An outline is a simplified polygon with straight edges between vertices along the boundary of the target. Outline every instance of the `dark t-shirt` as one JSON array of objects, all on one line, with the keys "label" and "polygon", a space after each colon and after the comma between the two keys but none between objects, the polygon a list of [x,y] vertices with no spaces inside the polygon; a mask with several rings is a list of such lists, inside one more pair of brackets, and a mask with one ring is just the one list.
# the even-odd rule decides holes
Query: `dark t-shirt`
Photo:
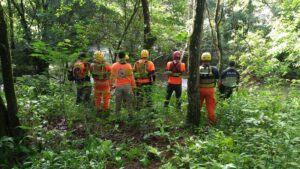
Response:
[{"label": "dark t-shirt", "polygon": [[236,83],[239,83],[240,79],[240,75],[238,71],[234,68],[230,67],[229,67],[226,69],[221,73],[221,77],[220,78],[222,82],[225,78],[231,78],[229,77],[236,78]]},{"label": "dark t-shirt", "polygon": [[228,67],[228,68],[224,70],[221,74],[221,80],[225,78],[226,77],[237,77],[239,82],[240,76],[239,72],[235,69],[230,67]]},{"label": "dark t-shirt", "polygon": [[211,66],[212,68],[212,72],[215,78],[215,79],[219,79],[219,72],[217,68],[215,66]]}]

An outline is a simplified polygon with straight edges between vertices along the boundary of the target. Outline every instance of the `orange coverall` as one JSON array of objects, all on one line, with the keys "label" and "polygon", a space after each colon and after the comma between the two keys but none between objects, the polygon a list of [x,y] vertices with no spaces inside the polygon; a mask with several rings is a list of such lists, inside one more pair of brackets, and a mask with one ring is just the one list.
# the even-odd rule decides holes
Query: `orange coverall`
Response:
[{"label": "orange coverall", "polygon": [[200,78],[199,84],[200,104],[200,108],[201,110],[204,101],[205,99],[207,111],[208,113],[208,117],[210,124],[215,124],[215,110],[216,106],[215,93],[215,84],[219,77],[218,69],[214,67],[207,65],[206,64],[205,68],[209,70],[208,73],[209,74],[203,73],[202,75],[201,71],[201,67],[204,68],[202,67],[204,66],[200,66]]},{"label": "orange coverall", "polygon": [[94,90],[95,104],[97,111],[102,111],[101,105],[102,99],[103,97],[103,103],[104,103],[103,107],[104,111],[108,111],[110,108],[110,89],[109,78],[111,70],[111,66],[107,64],[93,63],[92,65],[91,63],[90,71],[94,79]]}]

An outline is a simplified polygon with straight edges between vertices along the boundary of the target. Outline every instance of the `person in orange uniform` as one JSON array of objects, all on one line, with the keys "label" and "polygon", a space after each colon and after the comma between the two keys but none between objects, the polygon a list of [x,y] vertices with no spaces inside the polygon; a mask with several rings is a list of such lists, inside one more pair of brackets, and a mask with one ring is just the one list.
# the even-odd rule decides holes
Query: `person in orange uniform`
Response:
[{"label": "person in orange uniform", "polygon": [[[111,69],[110,65],[105,62],[104,53],[100,51],[96,51],[94,54],[94,63],[92,63],[90,67],[90,71],[94,80],[94,90],[95,104],[98,116],[99,114],[100,116],[103,109],[107,115],[110,108],[110,91],[109,78],[111,70]],[[102,110],[102,108],[101,103],[103,97],[103,101],[104,105]]]},{"label": "person in orange uniform", "polygon": [[137,85],[136,95],[137,99],[137,109],[141,108],[144,104],[144,98],[146,98],[146,105],[147,107],[151,107],[152,105],[151,92],[151,87],[153,83],[155,80],[155,66],[152,61],[148,60],[149,56],[149,51],[144,49],[144,50],[141,51],[141,59],[135,62],[133,69],[134,72]]},{"label": "person in orange uniform", "polygon": [[116,95],[115,99],[116,107],[115,106],[116,115],[119,115],[121,110],[122,104],[125,98],[129,111],[129,113],[132,113],[133,100],[134,94],[133,92],[136,87],[135,79],[134,79],[132,66],[128,63],[126,62],[125,57],[125,53],[123,52],[118,53],[119,61],[113,64],[110,79],[110,81],[111,89],[114,83],[116,87],[116,92],[115,90]]},{"label": "person in orange uniform", "polygon": [[86,57],[86,53],[82,52],[81,51],[78,58],[74,64],[72,70],[73,75],[76,86],[77,91],[76,104],[78,104],[82,102],[84,102],[88,103],[90,100],[91,89],[89,71],[89,63],[85,61]]},{"label": "person in orange uniform", "polygon": [[208,52],[204,52],[201,56],[201,64],[199,68],[200,75],[199,80],[199,84],[200,104],[200,110],[202,106],[205,99],[209,122],[211,124],[215,124],[215,109],[216,105],[215,94],[215,88],[217,80],[219,77],[218,69],[217,68],[210,65],[212,58],[211,54]]},{"label": "person in orange uniform", "polygon": [[168,107],[169,103],[169,101],[173,92],[174,91],[175,91],[176,101],[176,106],[179,111],[181,108],[181,102],[180,98],[182,93],[182,73],[184,73],[186,71],[185,64],[180,62],[180,58],[181,54],[180,51],[176,51],[174,52],[173,53],[173,61],[168,62],[166,68],[167,74],[169,75],[168,80],[167,92],[166,99],[164,103],[164,107]]}]

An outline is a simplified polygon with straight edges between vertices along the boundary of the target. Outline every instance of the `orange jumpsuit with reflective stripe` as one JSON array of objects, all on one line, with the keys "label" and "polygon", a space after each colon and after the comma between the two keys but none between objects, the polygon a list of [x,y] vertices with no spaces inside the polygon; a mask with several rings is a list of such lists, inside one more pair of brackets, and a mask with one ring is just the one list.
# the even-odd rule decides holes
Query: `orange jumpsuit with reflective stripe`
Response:
[{"label": "orange jumpsuit with reflective stripe", "polygon": [[97,111],[101,111],[102,110],[101,105],[102,99],[103,97],[103,107],[104,111],[108,111],[110,108],[110,87],[109,78],[111,70],[111,66],[107,64],[93,63],[90,67],[90,71],[94,79],[94,90],[95,104]]},{"label": "orange jumpsuit with reflective stripe", "polygon": [[[207,65],[203,65],[205,66],[200,66],[200,70],[199,86],[200,102],[200,108],[201,110],[204,100],[205,100],[208,114],[208,118],[210,123],[213,124],[215,123],[215,110],[216,106],[215,91],[215,85],[218,78],[219,80],[219,76],[218,69],[214,67]],[[205,70],[203,71],[201,71],[201,70]]]}]

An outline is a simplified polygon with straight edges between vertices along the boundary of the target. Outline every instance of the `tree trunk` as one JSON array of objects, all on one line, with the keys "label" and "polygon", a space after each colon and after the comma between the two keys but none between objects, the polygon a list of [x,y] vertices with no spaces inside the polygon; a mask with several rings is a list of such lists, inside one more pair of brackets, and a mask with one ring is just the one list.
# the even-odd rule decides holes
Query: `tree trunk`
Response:
[{"label": "tree trunk", "polygon": [[141,0],[143,9],[144,23],[144,49],[146,49],[150,50],[154,44],[154,43],[156,39],[151,33],[150,22],[150,18],[149,7],[148,0]]},{"label": "tree trunk", "polygon": [[[116,50],[119,51],[121,47],[123,40],[124,40],[128,30],[129,30],[131,24],[135,17],[139,7],[139,3],[138,5],[139,2],[137,2],[134,7],[133,12],[131,15],[129,20],[125,26],[124,30],[120,39],[119,40]],[[116,62],[117,56],[116,54],[113,60],[113,63]]]},{"label": "tree trunk", "polygon": [[7,115],[8,113],[4,102],[2,98],[2,96],[0,96],[0,137],[5,136],[10,136],[11,134],[10,132],[9,134],[8,126],[7,121],[8,123]]},{"label": "tree trunk", "polygon": [[212,44],[212,49],[218,51],[217,41],[215,33],[215,29],[214,31],[215,27],[213,25],[213,21],[211,19],[209,8],[207,2],[206,4],[206,9],[208,17],[210,29],[211,30]]},{"label": "tree trunk", "polygon": [[17,116],[18,109],[17,107],[17,103],[14,86],[12,69],[11,62],[11,57],[9,44],[8,39],[7,28],[5,20],[2,6],[0,4],[0,35],[1,33],[0,40],[0,51],[1,61],[3,80],[4,85],[4,89],[7,105],[7,113],[9,114],[6,114],[8,121],[8,125],[7,123],[8,128],[11,133],[11,136],[16,136],[20,135],[20,130],[16,127],[20,126],[19,120]]},{"label": "tree trunk", "polygon": [[223,16],[223,9],[221,9],[221,0],[217,0],[215,16],[215,29],[216,33],[217,47],[218,50],[217,50],[219,62],[219,71],[221,72],[223,69],[223,61],[222,63],[223,57],[223,52],[221,40],[220,28],[220,24],[222,20]]},{"label": "tree trunk", "polygon": [[10,32],[9,30],[10,36],[10,44],[12,49],[15,49],[15,40],[14,35],[13,22],[14,24],[13,19],[13,14],[11,0],[7,0],[8,10],[9,18],[9,22]]},{"label": "tree trunk", "polygon": [[212,43],[212,48],[217,52],[218,58],[219,71],[222,71],[223,69],[223,61],[222,63],[223,57],[223,53],[221,40],[220,27],[221,21],[223,17],[223,10],[221,7],[221,0],[217,0],[215,12],[214,19],[214,21],[211,20],[210,12],[208,8],[208,4],[206,4],[207,12],[209,20],[209,24],[211,29]]},{"label": "tree trunk", "polygon": [[188,91],[188,104],[187,123],[189,125],[193,125],[198,126],[200,123],[199,94],[198,90],[199,68],[199,61],[200,47],[200,43],[202,36],[202,32],[204,16],[205,4],[205,0],[196,0],[195,4],[196,6],[196,12],[194,21],[193,30],[192,34],[190,38],[190,45],[189,52],[190,56],[189,61],[189,70]]}]

